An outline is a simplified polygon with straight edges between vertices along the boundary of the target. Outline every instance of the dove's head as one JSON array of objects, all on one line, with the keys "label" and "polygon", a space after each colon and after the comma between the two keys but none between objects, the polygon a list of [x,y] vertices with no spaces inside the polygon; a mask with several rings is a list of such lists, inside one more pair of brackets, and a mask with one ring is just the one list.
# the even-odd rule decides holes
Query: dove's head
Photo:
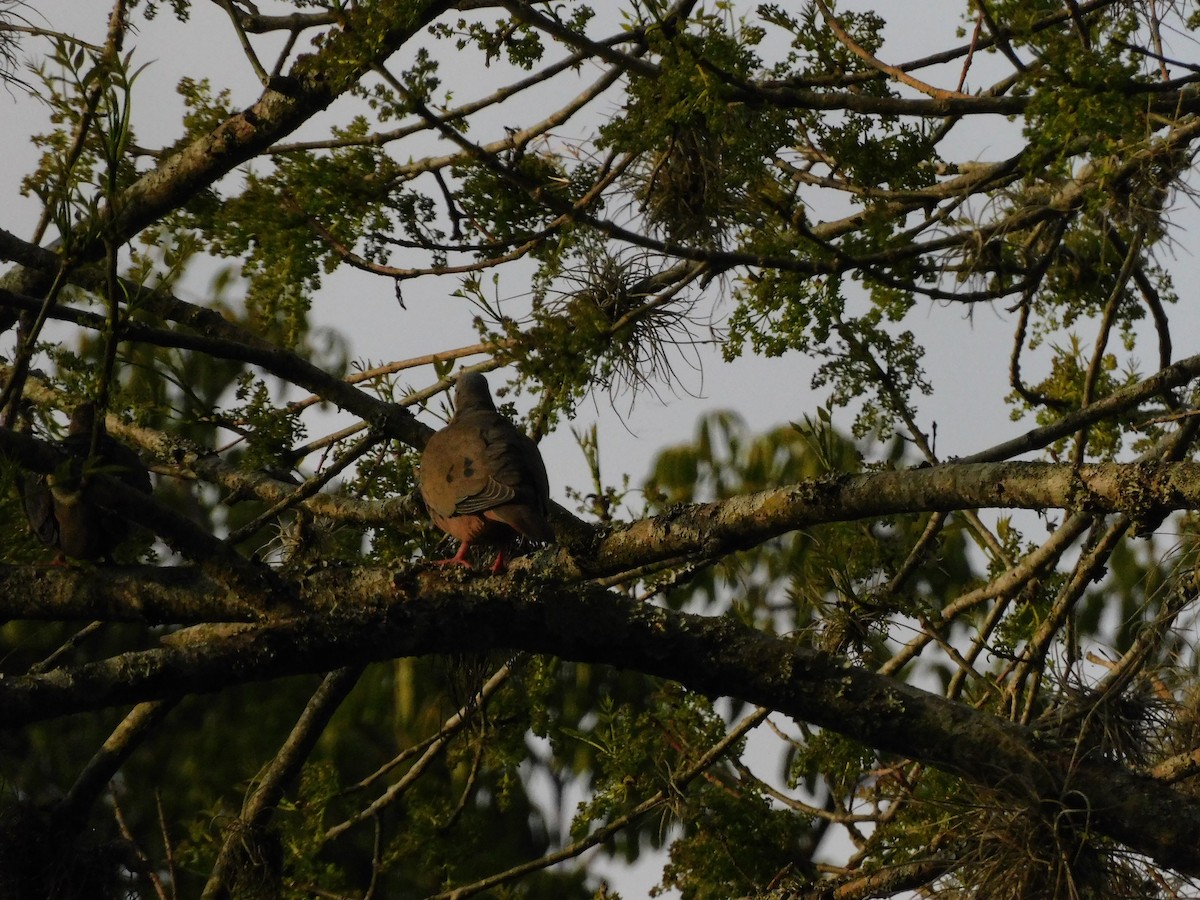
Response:
[{"label": "dove's head", "polygon": [[456,385],[455,404],[455,418],[466,413],[480,410],[495,411],[495,406],[486,380],[482,374],[475,372],[464,372],[459,375]]}]

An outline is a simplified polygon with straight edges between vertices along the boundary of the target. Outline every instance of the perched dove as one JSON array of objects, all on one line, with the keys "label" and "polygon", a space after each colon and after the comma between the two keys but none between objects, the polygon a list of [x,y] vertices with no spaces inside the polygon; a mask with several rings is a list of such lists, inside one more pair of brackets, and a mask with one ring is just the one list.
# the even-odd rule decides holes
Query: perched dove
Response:
[{"label": "perched dove", "polygon": [[[89,498],[85,481],[84,464],[88,457],[93,427],[97,426],[95,405],[90,401],[77,406],[72,415],[67,436],[59,445],[71,458],[52,475],[27,475],[22,486],[23,502],[31,530],[45,543],[58,549],[61,556],[90,560],[111,557],[112,552],[131,534],[130,522],[116,512],[99,506]],[[92,462],[99,470],[112,475],[130,487],[147,494],[153,492],[148,471],[135,452],[106,434],[102,418],[98,424],[100,433],[96,456]]]},{"label": "perched dove", "polygon": [[496,410],[485,378],[476,372],[459,374],[455,397],[455,412],[449,423],[431,437],[420,459],[419,490],[436,526],[461,542],[457,555],[438,563],[469,566],[466,556],[472,542],[499,546],[492,573],[503,569],[505,548],[519,535],[540,542],[552,542],[555,534],[547,520],[549,505],[549,486],[545,466],[536,444]]}]

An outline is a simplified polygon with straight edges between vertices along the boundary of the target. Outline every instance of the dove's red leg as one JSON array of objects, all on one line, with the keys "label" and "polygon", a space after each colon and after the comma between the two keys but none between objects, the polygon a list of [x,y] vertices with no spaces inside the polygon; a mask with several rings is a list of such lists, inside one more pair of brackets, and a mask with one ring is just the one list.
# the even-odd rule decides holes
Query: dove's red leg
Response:
[{"label": "dove's red leg", "polygon": [[501,547],[490,569],[491,574],[498,574],[504,570],[505,564],[505,552],[503,547]]},{"label": "dove's red leg", "polygon": [[460,565],[469,568],[473,568],[467,559],[467,555],[470,545],[470,541],[462,541],[456,555],[450,558],[434,561],[434,565]]}]

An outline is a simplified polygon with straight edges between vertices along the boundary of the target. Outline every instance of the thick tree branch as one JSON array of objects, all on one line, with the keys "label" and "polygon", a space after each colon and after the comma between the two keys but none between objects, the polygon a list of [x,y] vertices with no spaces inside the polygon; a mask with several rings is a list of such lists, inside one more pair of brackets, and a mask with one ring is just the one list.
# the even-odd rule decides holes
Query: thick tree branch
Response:
[{"label": "thick tree branch", "polygon": [[[608,576],[664,560],[699,557],[714,558],[793,532],[823,524],[886,516],[985,508],[1005,508],[1082,510],[1095,514],[1123,512],[1136,520],[1173,510],[1200,508],[1200,462],[1104,464],[1076,468],[1066,464],[1011,462],[968,464],[842,476],[809,481],[711,503],[680,505],[661,515],[603,531],[582,527],[563,538],[564,546],[516,566],[535,570],[540,577],[570,581]],[[151,622],[250,621],[262,615],[243,600],[227,597],[204,577],[182,575],[176,568],[103,569],[85,578],[70,571],[41,573],[30,579],[23,567],[0,567],[0,615],[11,618],[95,618],[101,609],[114,619]],[[285,609],[293,614],[324,613],[347,601],[340,581],[307,580],[289,598]],[[0,430],[0,450],[15,451],[38,442]],[[375,505],[381,526],[395,506]],[[376,572],[376,578],[387,579],[385,570],[361,570]],[[349,570],[339,578],[357,580]]]},{"label": "thick tree branch", "polygon": [[785,533],[826,523],[925,512],[951,512],[964,509],[1007,508],[1081,510],[1096,513],[1126,512],[1135,522],[1170,510],[1200,508],[1200,463],[1114,463],[1075,467],[1055,463],[1010,462],[1006,463],[948,464],[925,468],[830,477],[705,504],[681,505],[659,516],[638,521],[605,537],[587,552],[575,550],[572,561],[584,573],[595,576],[674,557],[698,555],[714,558],[732,550],[748,548]]},{"label": "thick tree branch", "polygon": [[288,75],[275,87],[268,87],[252,105],[165,158],[155,169],[140,177],[115,203],[109,239],[117,243],[127,240],[222,177],[294,131],[352,87],[374,64],[383,62],[429,22],[455,5],[447,0],[425,0],[415,3],[404,0],[391,0],[380,7],[349,8],[339,17],[341,26],[330,31],[319,52],[300,57]]},{"label": "thick tree branch", "polygon": [[328,673],[307,705],[282,747],[268,765],[244,803],[240,816],[226,829],[226,835],[202,895],[203,900],[220,900],[236,895],[229,884],[235,880],[238,864],[244,864],[245,844],[248,833],[259,832],[267,828],[287,790],[295,781],[329,721],[358,681],[362,673],[362,666],[354,666]]},{"label": "thick tree branch", "polygon": [[[406,409],[379,399],[347,382],[328,373],[297,354],[255,339],[232,326],[216,311],[203,309],[170,297],[158,297],[158,306],[170,305],[171,319],[182,320],[189,330],[173,330],[131,322],[122,325],[121,339],[205,353],[215,357],[252,364],[310,391],[369,422],[377,422],[391,435],[413,446],[421,447],[433,429],[420,422]],[[53,318],[97,330],[103,326],[104,317],[98,314],[60,305],[50,313]],[[40,301],[0,288],[0,306],[26,310]]]},{"label": "thick tree branch", "polygon": [[[292,591],[275,571],[264,565],[251,562],[192,520],[169,509],[111,475],[97,472],[89,475],[87,490],[89,501],[118,512],[149,529],[174,549],[197,562],[202,570],[244,602],[261,603],[263,610],[291,608]],[[57,448],[26,435],[0,428],[0,455],[16,460],[27,470],[44,474],[52,472],[67,459]]]},{"label": "thick tree branch", "polygon": [[509,648],[626,668],[674,680],[700,693],[734,697],[840,733],[883,751],[919,761],[996,790],[1021,803],[1050,808],[1058,815],[1086,817],[1088,827],[1183,873],[1200,873],[1200,802],[1104,759],[1059,746],[1038,732],[855,666],[843,659],[759,632],[728,617],[702,617],[646,606],[598,588],[564,586],[523,577],[473,580],[454,588],[444,578],[420,575],[383,593],[377,578],[343,588],[343,613],[255,628],[195,645],[138,652],[41,675],[0,680],[0,708],[9,727],[99,706],[163,698],[183,692],[207,692],[232,683],[321,671],[399,656]]}]

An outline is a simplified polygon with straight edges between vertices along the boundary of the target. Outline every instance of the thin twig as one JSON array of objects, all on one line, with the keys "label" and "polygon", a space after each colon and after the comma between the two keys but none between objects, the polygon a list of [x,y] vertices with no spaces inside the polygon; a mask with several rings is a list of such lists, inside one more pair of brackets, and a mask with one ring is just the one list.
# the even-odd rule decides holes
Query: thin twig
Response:
[{"label": "thin twig", "polygon": [[689,783],[715,763],[743,736],[767,718],[769,710],[758,708],[734,726],[726,736],[694,763],[671,776],[669,788],[661,790],[625,814],[598,828],[587,837],[540,858],[511,868],[507,870],[433,896],[428,900],[459,900],[512,881],[531,872],[537,871],[578,856],[587,850],[605,841],[646,814],[672,801]]}]

